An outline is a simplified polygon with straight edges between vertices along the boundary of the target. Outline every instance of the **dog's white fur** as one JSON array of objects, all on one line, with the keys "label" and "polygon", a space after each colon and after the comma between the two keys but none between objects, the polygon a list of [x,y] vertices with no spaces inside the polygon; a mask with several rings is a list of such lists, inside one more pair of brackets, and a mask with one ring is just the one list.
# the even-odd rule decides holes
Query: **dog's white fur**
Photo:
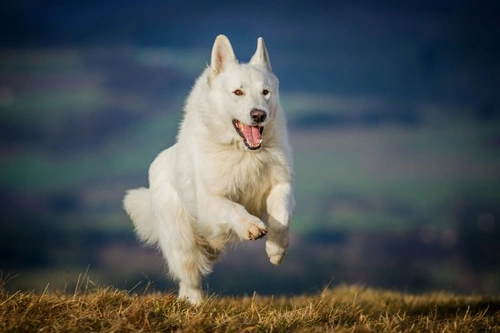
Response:
[{"label": "dog's white fur", "polygon": [[[184,116],[176,144],[159,154],[150,167],[149,178],[150,188],[141,188],[128,191],[124,199],[124,208],[134,223],[136,232],[142,241],[160,248],[167,262],[172,277],[179,281],[179,296],[197,304],[202,300],[201,277],[211,271],[214,261],[227,244],[232,241],[258,239],[267,233],[266,250],[271,263],[279,265],[282,261],[288,246],[288,232],[291,215],[294,206],[291,156],[285,124],[285,118],[279,102],[278,80],[272,72],[268,53],[263,39],[259,37],[256,51],[248,64],[238,64],[229,40],[223,35],[218,35],[213,46],[210,65],[197,80],[186,102]],[[266,119],[258,125],[264,127],[260,149],[251,150],[245,144],[233,125],[234,118],[245,125],[256,125],[250,113],[254,109],[265,111]]]}]

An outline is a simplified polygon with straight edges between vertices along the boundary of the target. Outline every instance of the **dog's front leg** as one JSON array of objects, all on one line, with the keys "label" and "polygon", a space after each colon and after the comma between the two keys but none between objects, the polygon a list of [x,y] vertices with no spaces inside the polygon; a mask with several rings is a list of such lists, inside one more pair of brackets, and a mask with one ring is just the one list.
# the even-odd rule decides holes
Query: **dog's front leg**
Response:
[{"label": "dog's front leg", "polygon": [[288,231],[292,212],[295,204],[292,191],[292,184],[285,182],[273,186],[267,199],[268,221],[269,231],[266,242],[266,249],[270,262],[275,265],[280,265],[286,253],[288,247],[289,237]]},{"label": "dog's front leg", "polygon": [[203,216],[200,216],[200,220],[206,224],[212,225],[214,223],[224,226],[223,229],[231,228],[241,239],[252,240],[256,240],[266,235],[267,229],[264,223],[258,218],[252,215],[241,205],[221,196],[212,195],[208,195],[203,198],[204,207],[203,212]]}]

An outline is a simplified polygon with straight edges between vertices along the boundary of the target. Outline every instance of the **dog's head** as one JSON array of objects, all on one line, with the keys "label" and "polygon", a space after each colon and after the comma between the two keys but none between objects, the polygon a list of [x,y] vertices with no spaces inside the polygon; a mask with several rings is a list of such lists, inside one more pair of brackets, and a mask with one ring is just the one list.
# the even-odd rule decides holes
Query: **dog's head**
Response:
[{"label": "dog's head", "polygon": [[229,126],[233,128],[227,138],[233,140],[241,140],[246,148],[250,150],[259,150],[264,143],[265,137],[264,133],[266,126],[273,122],[279,101],[278,80],[272,72],[268,51],[262,38],[258,39],[256,51],[248,64],[240,64],[236,58],[230,42],[226,36],[220,34],[215,41],[212,52],[208,78],[211,101],[215,106],[214,111],[219,121],[224,123],[224,127]]}]

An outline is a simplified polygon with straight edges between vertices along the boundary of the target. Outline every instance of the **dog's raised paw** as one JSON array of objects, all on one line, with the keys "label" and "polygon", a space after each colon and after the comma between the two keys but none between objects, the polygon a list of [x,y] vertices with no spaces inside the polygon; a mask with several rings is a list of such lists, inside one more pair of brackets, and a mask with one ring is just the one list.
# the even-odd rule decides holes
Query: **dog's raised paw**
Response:
[{"label": "dog's raised paw", "polygon": [[267,228],[266,230],[265,226],[261,226],[257,224],[252,224],[249,228],[247,232],[247,239],[251,240],[255,240],[260,238],[266,235],[267,233]]},{"label": "dog's raised paw", "polygon": [[269,237],[266,242],[266,251],[268,255],[269,259],[270,262],[274,265],[280,265],[284,258],[287,249],[280,246],[269,240]]}]

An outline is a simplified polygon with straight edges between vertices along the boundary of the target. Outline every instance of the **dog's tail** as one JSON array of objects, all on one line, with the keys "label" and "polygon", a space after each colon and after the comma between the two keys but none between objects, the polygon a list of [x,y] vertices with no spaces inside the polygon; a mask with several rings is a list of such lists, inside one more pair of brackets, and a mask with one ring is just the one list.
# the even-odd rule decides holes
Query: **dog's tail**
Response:
[{"label": "dog's tail", "polygon": [[149,189],[143,187],[136,189],[128,190],[123,200],[123,206],[128,215],[134,223],[136,233],[141,240],[150,245],[154,245],[158,239],[154,227],[153,215],[151,206]]}]

